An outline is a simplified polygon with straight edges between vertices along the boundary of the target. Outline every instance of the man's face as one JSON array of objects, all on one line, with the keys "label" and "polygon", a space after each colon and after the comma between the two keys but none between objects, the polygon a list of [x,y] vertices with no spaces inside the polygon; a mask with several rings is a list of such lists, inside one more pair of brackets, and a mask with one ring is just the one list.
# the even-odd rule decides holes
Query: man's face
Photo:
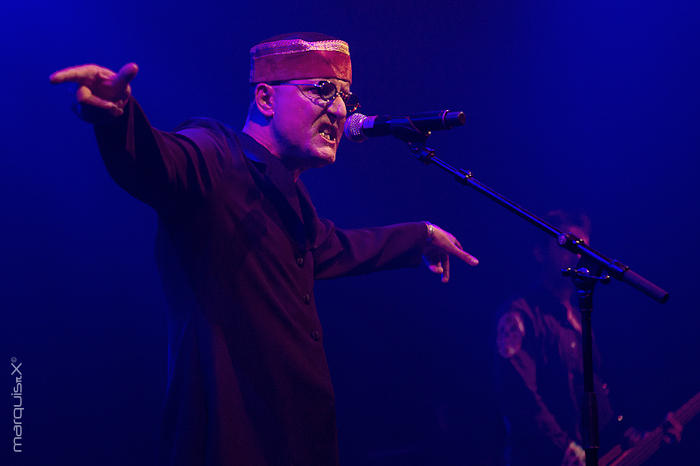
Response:
[{"label": "man's face", "polygon": [[273,86],[275,92],[274,115],[271,122],[274,136],[283,161],[301,169],[324,166],[335,162],[336,152],[342,135],[347,114],[345,104],[339,95],[330,101],[325,101],[316,94],[313,84],[323,80],[332,82],[342,92],[349,93],[349,83],[343,80],[327,78],[293,80]]}]

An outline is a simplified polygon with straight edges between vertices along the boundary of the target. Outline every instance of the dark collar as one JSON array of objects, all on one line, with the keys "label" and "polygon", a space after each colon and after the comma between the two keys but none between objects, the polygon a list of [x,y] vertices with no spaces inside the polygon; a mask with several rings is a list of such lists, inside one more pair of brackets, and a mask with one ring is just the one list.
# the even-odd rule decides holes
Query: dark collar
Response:
[{"label": "dark collar", "polygon": [[303,215],[300,208],[298,187],[303,185],[301,182],[297,183],[294,180],[291,172],[284,166],[279,158],[275,156],[261,144],[248,134],[242,132],[238,134],[241,147],[246,158],[250,160],[265,178],[267,178],[282,195],[296,216],[299,223],[303,225]]},{"label": "dark collar", "polygon": [[274,156],[271,152],[251,136],[243,132],[239,132],[238,134],[241,145],[245,155],[250,160],[259,164],[268,165],[273,159],[280,163],[278,158]]},{"label": "dark collar", "polygon": [[245,157],[254,162],[258,169],[271,179],[276,186],[287,196],[294,194],[296,196],[296,184],[290,171],[283,165],[282,161],[251,136],[242,132],[238,134]]}]

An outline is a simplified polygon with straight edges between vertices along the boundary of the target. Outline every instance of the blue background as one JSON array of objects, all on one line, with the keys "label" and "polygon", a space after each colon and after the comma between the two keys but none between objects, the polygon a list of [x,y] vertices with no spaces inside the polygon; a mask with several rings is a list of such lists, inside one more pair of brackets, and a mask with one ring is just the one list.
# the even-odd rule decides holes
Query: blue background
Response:
[{"label": "blue background", "polygon": [[[189,116],[209,115],[240,129],[247,109],[248,48],[261,39],[284,32],[308,30],[337,35],[350,43],[354,72],[353,91],[361,97],[366,114],[416,112],[446,108],[464,110],[468,119],[466,127],[430,137],[443,158],[540,215],[556,208],[585,210],[593,221],[592,246],[621,260],[671,292],[671,301],[661,306],[622,283],[614,283],[597,291],[594,327],[616,404],[640,429],[651,429],[700,389],[697,287],[699,186],[696,180],[700,142],[700,8],[692,1],[507,2],[500,0],[453,2],[424,1],[264,3],[153,1],[48,3],[28,0],[3,6],[3,133],[0,163],[0,196],[3,200],[0,281],[0,357],[8,362],[2,390],[11,390],[9,358],[15,356],[23,363],[25,399],[24,454],[11,456],[11,397],[0,419],[0,464],[120,465],[154,463],[167,365],[165,303],[152,253],[156,222],[154,212],[122,192],[109,178],[98,155],[91,128],[72,115],[73,87],[48,85],[48,74],[66,66],[93,62],[115,69],[132,60],[141,66],[132,88],[155,126],[169,130]],[[317,296],[337,398],[341,462],[346,465],[411,464],[498,464],[504,434],[492,389],[495,314],[501,304],[529,284],[535,264],[531,252],[539,231],[438,170],[416,162],[400,141],[386,138],[356,145],[343,141],[336,165],[302,175],[320,212],[345,228],[427,219],[454,233],[481,262],[477,269],[453,262],[453,278],[447,286],[421,268],[318,283]],[[685,429],[683,442],[657,461],[661,464],[699,464],[692,445],[700,440],[699,420]]]}]

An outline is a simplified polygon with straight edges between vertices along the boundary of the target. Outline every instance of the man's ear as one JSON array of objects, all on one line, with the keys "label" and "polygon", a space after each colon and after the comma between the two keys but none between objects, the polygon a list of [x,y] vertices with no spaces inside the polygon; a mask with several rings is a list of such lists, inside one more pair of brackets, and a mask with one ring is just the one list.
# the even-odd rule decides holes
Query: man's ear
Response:
[{"label": "man's ear", "polygon": [[268,84],[264,83],[258,83],[255,88],[254,93],[254,98],[257,109],[265,118],[271,118],[274,114],[275,92],[274,88]]}]

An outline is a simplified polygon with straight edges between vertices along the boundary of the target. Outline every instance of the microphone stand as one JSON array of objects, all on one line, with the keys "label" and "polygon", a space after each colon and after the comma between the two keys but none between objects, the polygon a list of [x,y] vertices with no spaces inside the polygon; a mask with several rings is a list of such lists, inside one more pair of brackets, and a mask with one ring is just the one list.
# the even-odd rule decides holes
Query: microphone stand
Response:
[{"label": "microphone stand", "polygon": [[608,283],[612,277],[629,285],[660,303],[665,303],[669,297],[668,292],[638,274],[621,262],[610,258],[589,246],[581,239],[569,232],[564,233],[537,216],[480,182],[467,170],[457,169],[435,156],[435,150],[425,145],[430,132],[421,132],[409,121],[404,127],[394,128],[391,134],[408,143],[410,151],[423,163],[436,165],[454,176],[458,182],[471,187],[548,234],[556,238],[560,246],[575,254],[580,255],[580,259],[576,267],[562,270],[563,275],[571,277],[575,287],[578,303],[582,318],[582,355],[584,386],[582,418],[586,466],[597,466],[599,445],[598,408],[594,385],[592,342],[592,319],[594,286],[599,282]]}]

